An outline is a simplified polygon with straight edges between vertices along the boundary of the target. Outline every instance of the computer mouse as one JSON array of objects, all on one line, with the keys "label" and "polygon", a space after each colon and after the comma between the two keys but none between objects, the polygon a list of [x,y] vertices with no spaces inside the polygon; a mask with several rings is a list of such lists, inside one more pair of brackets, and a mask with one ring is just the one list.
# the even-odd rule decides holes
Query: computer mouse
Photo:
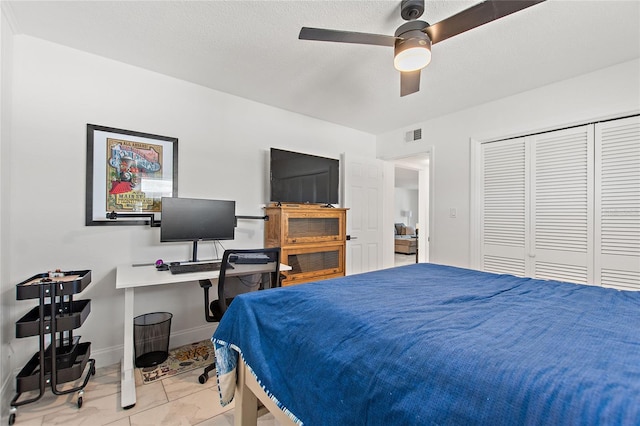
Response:
[{"label": "computer mouse", "polygon": [[168,271],[169,269],[169,265],[163,263],[161,264],[156,266],[156,269],[159,271]]}]

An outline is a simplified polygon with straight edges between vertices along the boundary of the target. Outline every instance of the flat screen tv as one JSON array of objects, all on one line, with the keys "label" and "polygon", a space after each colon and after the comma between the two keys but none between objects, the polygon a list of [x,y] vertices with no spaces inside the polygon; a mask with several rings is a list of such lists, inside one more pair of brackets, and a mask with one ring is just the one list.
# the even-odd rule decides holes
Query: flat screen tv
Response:
[{"label": "flat screen tv", "polygon": [[230,240],[234,239],[236,219],[235,212],[235,201],[169,197],[162,197],[162,214],[160,224],[160,242],[175,242],[188,241],[193,242],[193,253],[192,260],[197,262],[197,242],[209,240]]},{"label": "flat screen tv", "polygon": [[271,148],[270,155],[270,202],[332,204],[338,204],[339,184],[339,160],[306,154]]}]

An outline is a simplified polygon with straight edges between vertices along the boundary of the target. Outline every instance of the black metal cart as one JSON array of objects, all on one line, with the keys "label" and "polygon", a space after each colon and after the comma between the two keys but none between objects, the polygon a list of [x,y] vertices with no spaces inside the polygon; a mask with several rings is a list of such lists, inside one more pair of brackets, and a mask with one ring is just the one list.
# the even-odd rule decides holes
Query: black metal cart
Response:
[{"label": "black metal cart", "polygon": [[[39,299],[39,305],[35,307],[16,322],[16,338],[39,336],[39,349],[25,365],[16,377],[16,394],[10,404],[9,426],[15,423],[17,407],[39,400],[43,395],[47,385],[51,386],[52,393],[60,395],[78,392],[77,404],[78,408],[82,407],[84,388],[92,375],[95,375],[95,360],[90,358],[90,342],[80,343],[80,336],[73,336],[73,330],[80,327],[90,312],[90,299],[74,301],[73,296],[83,291],[91,281],[91,270],[85,270],[38,274],[16,285],[16,300]],[[57,385],[78,380],[86,369],[88,362],[89,368],[81,385],[69,389],[59,390]],[[38,390],[37,396],[20,400],[22,393]],[[46,336],[50,335],[50,343],[46,346]]]}]

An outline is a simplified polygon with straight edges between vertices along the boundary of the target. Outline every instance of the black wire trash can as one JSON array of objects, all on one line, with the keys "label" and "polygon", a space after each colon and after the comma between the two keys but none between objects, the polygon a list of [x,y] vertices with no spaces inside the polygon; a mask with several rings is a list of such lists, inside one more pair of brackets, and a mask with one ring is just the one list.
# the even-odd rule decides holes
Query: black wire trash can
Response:
[{"label": "black wire trash can", "polygon": [[170,330],[171,324],[172,314],[167,312],[157,312],[140,315],[134,318],[134,336],[135,366],[138,368],[153,367],[163,362],[168,358]]}]

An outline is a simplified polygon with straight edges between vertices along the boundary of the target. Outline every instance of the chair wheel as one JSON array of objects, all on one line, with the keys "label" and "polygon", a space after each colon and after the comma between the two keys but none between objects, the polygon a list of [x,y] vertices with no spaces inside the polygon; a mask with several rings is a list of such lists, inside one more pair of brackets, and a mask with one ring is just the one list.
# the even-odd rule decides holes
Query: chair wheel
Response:
[{"label": "chair wheel", "polygon": [[8,419],[8,423],[10,426],[14,424],[15,422],[15,417],[16,417],[15,413],[11,413]]},{"label": "chair wheel", "polygon": [[77,400],[77,407],[80,409],[82,407],[83,403],[83,397],[81,396],[79,396]]},{"label": "chair wheel", "polygon": [[202,384],[206,383],[208,379],[208,375],[206,373],[202,373],[198,378],[200,384]]}]

